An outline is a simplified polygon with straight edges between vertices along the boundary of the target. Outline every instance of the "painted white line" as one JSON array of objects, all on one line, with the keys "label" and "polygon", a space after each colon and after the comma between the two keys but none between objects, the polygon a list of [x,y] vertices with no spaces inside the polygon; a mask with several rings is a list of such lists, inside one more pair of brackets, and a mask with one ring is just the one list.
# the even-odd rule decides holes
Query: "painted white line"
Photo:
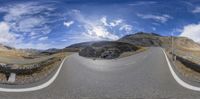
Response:
[{"label": "painted white line", "polygon": [[173,69],[169,60],[163,48],[162,50],[166,58],[166,60],[168,64],[170,71],[175,80],[182,86],[185,88],[195,91],[200,91],[200,87],[197,87],[189,84],[180,79],[177,75]]},{"label": "painted white line", "polygon": [[46,82],[38,86],[31,87],[27,88],[16,88],[18,89],[12,88],[0,88],[0,92],[26,92],[40,90],[47,87],[54,82],[58,75],[64,63],[67,58],[68,57],[65,57],[60,65],[58,69],[51,79],[50,79]]}]

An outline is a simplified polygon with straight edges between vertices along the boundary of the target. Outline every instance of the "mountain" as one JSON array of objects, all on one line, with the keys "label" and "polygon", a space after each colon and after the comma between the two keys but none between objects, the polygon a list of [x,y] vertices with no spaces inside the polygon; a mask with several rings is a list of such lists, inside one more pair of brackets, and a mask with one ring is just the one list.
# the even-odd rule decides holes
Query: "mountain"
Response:
[{"label": "mountain", "polygon": [[32,54],[36,54],[42,52],[42,50],[32,49],[33,48],[29,48],[25,49],[17,49],[23,52],[29,53]]},{"label": "mountain", "polygon": [[48,49],[44,51],[41,52],[55,53],[59,51],[61,49],[51,48],[49,49]]},{"label": "mountain", "polygon": [[162,41],[158,38],[163,37],[159,35],[154,33],[149,33],[139,32],[139,33],[127,35],[119,39],[118,41],[125,42],[138,46],[148,47],[151,46],[162,46]]},{"label": "mountain", "polygon": [[15,48],[1,44],[0,45],[0,50],[15,50]]},{"label": "mountain", "polygon": [[96,42],[94,41],[90,41],[92,42],[85,42],[73,44],[61,50],[64,51],[71,52],[75,52],[80,51],[81,48],[84,48],[93,44],[94,43]]},{"label": "mountain", "polygon": [[[157,47],[155,46],[159,47],[162,47],[168,49],[170,49],[172,45],[172,37],[168,36],[164,36],[154,33],[148,33],[142,32],[138,32],[138,33],[127,35],[123,37],[116,41],[121,42],[123,42],[132,44],[136,46],[146,47],[150,47],[152,46]],[[199,44],[188,38],[184,37],[173,37],[174,39],[174,45],[175,45],[177,49],[181,49],[196,50],[200,50],[200,44]],[[96,42],[86,42],[82,43],[79,43],[71,45],[65,48],[69,49],[72,48],[70,49],[76,48],[76,50],[92,45],[92,44]]]},{"label": "mountain", "polygon": [[96,42],[81,42],[83,43],[79,43],[73,44],[65,48],[80,48],[91,45],[92,44]]},{"label": "mountain", "polygon": [[200,44],[196,42],[195,42],[192,40],[188,38],[184,37],[178,37],[180,38],[176,37],[175,39],[176,43],[176,47],[179,48],[184,49],[182,50],[187,50],[200,51]]},{"label": "mountain", "polygon": [[28,53],[26,52],[24,52],[18,49],[16,49],[13,47],[8,46],[3,44],[0,44],[0,57],[13,58],[23,58],[23,57],[28,55]]},{"label": "mountain", "polygon": [[99,41],[101,42],[96,42],[91,44],[91,45],[86,47],[82,49],[81,50],[79,53],[80,56],[88,57],[97,58],[112,59],[119,57],[122,53],[127,52],[136,51],[140,49],[140,48],[129,43],[122,42],[116,41]]},{"label": "mountain", "polygon": [[[162,40],[158,39],[161,37],[164,37],[160,35],[155,33],[148,33],[140,32],[138,33],[127,35],[123,37],[116,41],[121,42],[123,42],[133,44],[133,45],[146,47],[151,46],[161,46],[162,44]],[[91,45],[96,42],[85,42],[81,43],[73,44],[65,48],[78,48],[80,49]],[[102,42],[101,40],[100,42]]]}]

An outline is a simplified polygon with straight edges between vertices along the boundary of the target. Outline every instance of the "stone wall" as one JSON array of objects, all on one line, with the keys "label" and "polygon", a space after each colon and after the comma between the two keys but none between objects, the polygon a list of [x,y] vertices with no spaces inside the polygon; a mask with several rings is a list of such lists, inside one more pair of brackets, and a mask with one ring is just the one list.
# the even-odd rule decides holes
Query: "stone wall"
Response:
[{"label": "stone wall", "polygon": [[0,66],[0,72],[6,74],[14,73],[18,75],[29,75],[40,70],[44,67],[53,63],[56,61],[61,61],[60,59],[52,58],[51,58],[47,60],[39,63],[27,65],[21,66],[17,66],[14,64],[7,64],[1,63]]}]

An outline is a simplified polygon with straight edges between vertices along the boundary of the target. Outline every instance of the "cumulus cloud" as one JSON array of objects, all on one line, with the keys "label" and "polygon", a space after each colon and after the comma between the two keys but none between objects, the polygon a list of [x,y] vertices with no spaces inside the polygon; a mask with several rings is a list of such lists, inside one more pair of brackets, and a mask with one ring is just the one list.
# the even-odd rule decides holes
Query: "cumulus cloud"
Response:
[{"label": "cumulus cloud", "polygon": [[67,21],[63,23],[65,25],[63,26],[70,27],[73,23],[74,25],[74,21]]},{"label": "cumulus cloud", "polygon": [[[81,34],[84,35],[80,38],[85,38],[86,40],[86,38],[90,40],[115,40],[119,38],[115,33],[113,33],[109,32],[107,28],[98,21],[89,20],[89,19],[82,15],[80,11],[78,10],[74,10],[69,13],[74,17],[76,21],[80,22],[83,26],[85,30],[86,31]],[[103,21],[105,22],[105,26],[107,24],[106,21],[106,19],[103,19]],[[113,26],[117,24],[119,24],[115,22],[115,23],[112,24]],[[79,34],[78,36],[80,36]]]},{"label": "cumulus cloud", "polygon": [[9,45],[15,42],[17,38],[17,35],[13,33],[10,32],[10,28],[8,24],[9,23],[4,22],[0,22],[0,43],[7,44]]},{"label": "cumulus cloud", "polygon": [[138,12],[137,16],[142,18],[143,19],[150,19],[163,23],[167,22],[168,20],[174,18],[172,17],[171,16],[166,14],[162,15],[158,15],[148,14],[139,14]]},{"label": "cumulus cloud", "polygon": [[123,19],[120,19],[108,20],[106,16],[102,17],[100,20],[103,24],[103,25],[112,29],[115,28],[120,30],[118,31],[123,31],[124,34],[129,34],[133,32],[133,26],[126,23],[126,21],[125,23]]},{"label": "cumulus cloud", "polygon": [[73,27],[70,31],[73,33],[69,33],[67,34],[65,39],[62,39],[62,41],[69,41],[74,43],[87,41],[91,41],[108,40],[116,40],[120,38],[122,36],[126,34],[129,34],[133,32],[132,29],[132,25],[127,24],[124,19],[119,18],[109,19],[107,16],[97,17],[91,15],[89,18],[83,14],[82,14],[80,10],[73,10],[68,13],[71,17],[72,17],[74,21],[76,21],[79,25],[77,28],[73,29]]},{"label": "cumulus cloud", "polygon": [[198,6],[199,7],[195,7],[195,9],[191,12],[194,13],[200,13],[200,7]]},{"label": "cumulus cloud", "polygon": [[180,35],[181,36],[190,38],[194,40],[195,41],[200,43],[200,23],[198,24],[191,24],[184,26],[184,27]]},{"label": "cumulus cloud", "polygon": [[104,24],[102,25],[107,26],[114,27],[119,25],[124,21],[121,19],[112,20],[111,22],[108,22],[107,17],[103,16],[105,17],[103,17],[99,20]]}]

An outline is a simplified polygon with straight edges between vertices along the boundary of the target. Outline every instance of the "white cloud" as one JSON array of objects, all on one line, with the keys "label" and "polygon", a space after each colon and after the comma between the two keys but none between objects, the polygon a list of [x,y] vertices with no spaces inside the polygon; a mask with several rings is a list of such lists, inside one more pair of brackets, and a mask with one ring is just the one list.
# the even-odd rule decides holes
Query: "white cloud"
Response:
[{"label": "white cloud", "polygon": [[87,27],[86,25],[87,32],[84,33],[84,35],[92,39],[93,38],[97,40],[101,40],[105,39],[110,40],[115,40],[119,38],[118,36],[111,33],[107,31],[107,29],[102,26],[94,25],[95,26],[91,26]]},{"label": "white cloud", "polygon": [[9,23],[4,22],[0,22],[0,43],[10,45],[16,41],[17,37],[17,35],[13,33],[10,32],[10,28],[8,24]]},{"label": "white cloud", "polygon": [[[3,21],[7,22],[9,24],[10,28],[10,30],[16,33],[27,34],[27,35],[33,32],[36,33],[35,35],[47,34],[51,32],[51,29],[48,24],[49,22],[48,15],[44,15],[46,14],[45,13],[52,13],[52,12],[55,8],[51,6],[46,4],[42,5],[38,3],[34,2],[29,2],[27,3],[22,3],[12,4],[5,6],[0,7],[0,12],[2,12],[6,15],[3,16]],[[44,13],[44,14],[40,14],[43,13]]]},{"label": "white cloud", "polygon": [[[10,32],[10,27],[8,23],[4,22],[0,22],[0,43],[3,44],[18,48],[29,48],[40,49],[44,49],[51,48],[51,45],[50,44],[42,43],[26,42],[24,42],[22,41],[23,37],[12,32]],[[48,39],[48,37],[41,37],[40,40],[44,40]],[[33,35],[36,33],[30,33]]]},{"label": "white cloud", "polygon": [[[35,17],[29,17],[31,18],[27,18],[18,22],[18,26],[14,25],[13,28],[15,31],[19,32],[23,32],[27,33],[25,32],[31,33],[32,31],[36,31],[36,29],[42,30],[46,30],[45,29],[44,27],[41,27],[45,25],[45,20],[43,18]],[[39,27],[41,28],[36,28]]]},{"label": "white cloud", "polygon": [[103,17],[99,20],[104,24],[102,25],[107,26],[114,27],[119,25],[124,21],[121,19],[112,20],[111,22],[108,22],[107,17],[103,16],[105,17]]},{"label": "white cloud", "polygon": [[109,24],[107,22],[107,18],[105,16],[100,19],[100,20],[105,26],[109,26]]},{"label": "white cloud", "polygon": [[193,13],[200,13],[200,7],[196,7],[192,12]]},{"label": "white cloud", "polygon": [[127,32],[128,33],[132,32],[132,26],[130,25],[124,24],[118,29],[122,31],[123,30]]},{"label": "white cloud", "polygon": [[[102,25],[101,22],[97,21],[90,20],[81,14],[79,10],[74,10],[69,14],[73,15],[73,16],[75,19],[76,20],[82,24],[83,24],[83,26],[85,30],[86,31],[82,33],[83,37],[81,38],[86,38],[92,40],[115,40],[119,38],[116,34],[109,32],[105,26],[105,25]],[[105,22],[106,25],[106,20],[107,19],[105,19],[100,20]],[[117,23],[112,24],[115,25],[119,23]],[[80,36],[79,34],[78,36]]]},{"label": "white cloud", "polygon": [[162,15],[158,16],[160,15],[146,14],[137,14],[137,16],[142,18],[143,19],[150,19],[163,23],[167,22],[168,20],[174,18],[166,14]]},{"label": "white cloud", "polygon": [[42,41],[43,41],[48,39],[47,35],[46,37],[41,37],[37,40]]},{"label": "white cloud", "polygon": [[147,5],[156,4],[158,2],[152,1],[144,1],[146,2],[142,1],[140,1],[138,2],[129,4],[130,6],[134,6]]},{"label": "white cloud", "polygon": [[109,24],[113,27],[118,26],[121,22],[122,24],[122,20],[121,19],[115,20]]},{"label": "white cloud", "polygon": [[200,23],[198,24],[191,24],[184,26],[184,27],[181,34],[179,35],[181,36],[190,38],[194,40],[195,41],[200,43]]},{"label": "white cloud", "polygon": [[1,23],[0,21],[0,43],[4,44],[18,48],[29,48],[46,49],[51,47],[51,45],[52,44],[48,43],[49,44],[43,43],[43,41],[48,40],[47,33],[48,35],[51,31],[51,28],[49,24],[53,22],[56,22],[57,19],[54,20],[50,19],[51,15],[55,15],[55,7],[54,9],[53,5],[47,4],[42,4],[35,2],[28,2],[24,3],[18,3],[2,6],[0,8],[0,13],[4,14],[3,15],[2,17],[3,19]]},{"label": "white cloud", "polygon": [[125,23],[123,19],[119,19],[109,20],[108,22],[107,16],[106,18],[105,16],[100,19],[100,20],[104,26],[108,27],[112,29],[116,28],[120,30],[118,31],[123,31],[125,35],[126,34],[129,34],[133,32],[133,31],[132,27],[133,29],[132,25],[130,25],[126,23]]},{"label": "white cloud", "polygon": [[69,21],[62,23],[65,25],[63,26],[70,27],[73,23],[74,25],[74,21]]}]

